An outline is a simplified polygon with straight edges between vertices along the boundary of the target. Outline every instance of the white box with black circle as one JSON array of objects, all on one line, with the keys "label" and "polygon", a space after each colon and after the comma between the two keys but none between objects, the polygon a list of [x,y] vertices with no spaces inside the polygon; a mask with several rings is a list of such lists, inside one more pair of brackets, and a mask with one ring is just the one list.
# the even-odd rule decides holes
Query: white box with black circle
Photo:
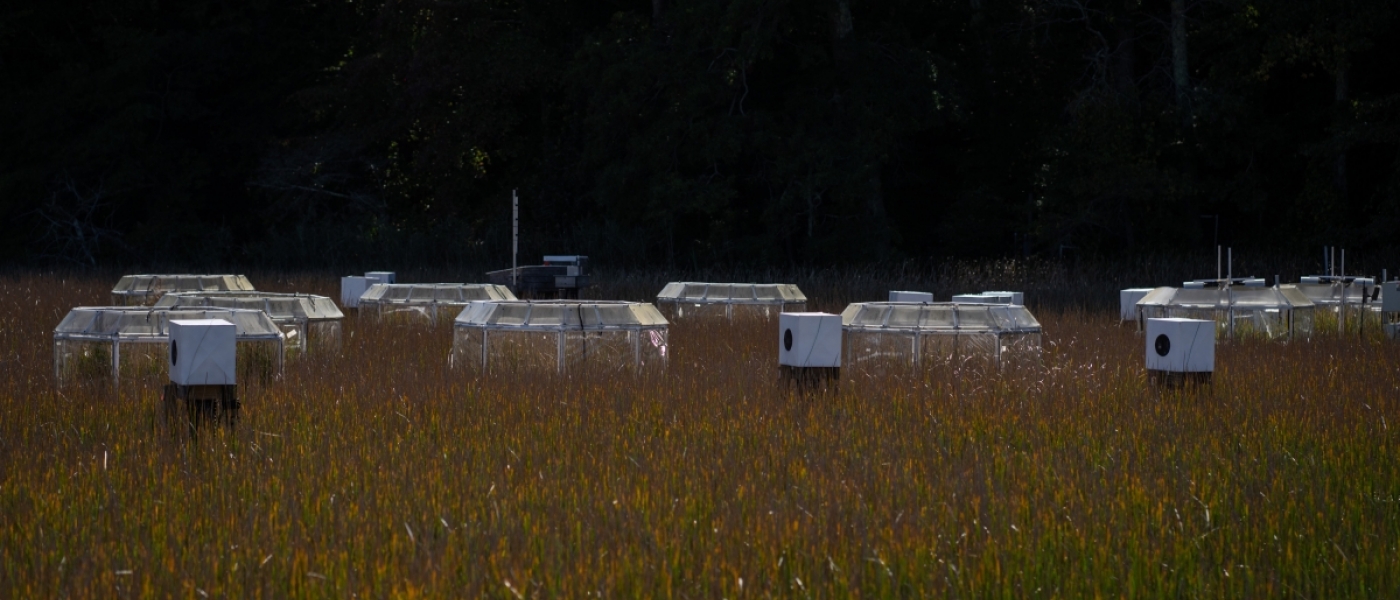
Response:
[{"label": "white box with black circle", "polygon": [[783,366],[805,368],[831,368],[840,367],[842,336],[842,324],[840,315],[825,313],[794,312],[779,314],[779,364]]},{"label": "white box with black circle", "polygon": [[237,328],[231,323],[221,319],[193,319],[189,320],[170,320],[168,330],[169,349],[168,353],[170,380],[180,386],[236,385],[236,350]]},{"label": "white box with black circle", "polygon": [[1147,318],[1145,342],[1146,346],[1146,368],[1150,371],[1169,373],[1213,373],[1215,353],[1215,322],[1207,320],[1176,318]]}]

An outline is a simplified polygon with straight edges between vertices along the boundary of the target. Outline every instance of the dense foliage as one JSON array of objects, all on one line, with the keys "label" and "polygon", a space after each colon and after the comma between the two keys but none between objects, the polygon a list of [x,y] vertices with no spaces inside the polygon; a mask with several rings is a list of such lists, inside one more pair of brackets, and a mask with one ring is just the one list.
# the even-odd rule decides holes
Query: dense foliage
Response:
[{"label": "dense foliage", "polygon": [[1219,242],[1271,250],[1333,244],[1383,252],[1400,220],[1400,39],[1394,0],[812,0],[467,0],[179,2],[58,0],[0,11],[0,253],[3,262],[144,263],[310,265],[354,262],[371,255],[442,262],[497,261],[506,253],[511,190],[521,195],[525,253],[582,252],[612,263],[695,264],[742,261],[808,265],[915,256],[1178,252]]}]

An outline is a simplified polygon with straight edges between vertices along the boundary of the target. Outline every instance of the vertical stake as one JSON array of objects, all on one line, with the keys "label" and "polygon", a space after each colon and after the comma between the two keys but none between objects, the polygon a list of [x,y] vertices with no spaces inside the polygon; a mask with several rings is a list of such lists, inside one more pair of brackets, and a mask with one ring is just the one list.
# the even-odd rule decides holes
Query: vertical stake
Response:
[{"label": "vertical stake", "polygon": [[519,222],[518,197],[517,190],[513,188],[512,195],[513,214],[512,219],[512,292],[519,293],[518,286],[518,238]]},{"label": "vertical stake", "polygon": [[1221,247],[1217,245],[1217,283],[1221,278],[1222,274],[1221,263]]}]

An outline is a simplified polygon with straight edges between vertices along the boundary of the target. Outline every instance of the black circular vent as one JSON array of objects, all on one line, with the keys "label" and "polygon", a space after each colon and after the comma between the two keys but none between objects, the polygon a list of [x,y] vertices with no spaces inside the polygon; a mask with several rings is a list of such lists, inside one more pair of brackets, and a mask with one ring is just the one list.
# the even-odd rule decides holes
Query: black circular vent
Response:
[{"label": "black circular vent", "polygon": [[177,364],[178,354],[178,349],[177,344],[175,340],[171,340],[170,345],[170,360],[172,365]]},{"label": "black circular vent", "polygon": [[791,330],[787,329],[784,334],[783,341],[785,350],[789,351],[792,349],[793,341],[793,336]]},{"label": "black circular vent", "polygon": [[1171,343],[1169,337],[1164,334],[1159,334],[1154,341],[1154,347],[1157,354],[1164,357],[1169,354],[1171,347]]}]

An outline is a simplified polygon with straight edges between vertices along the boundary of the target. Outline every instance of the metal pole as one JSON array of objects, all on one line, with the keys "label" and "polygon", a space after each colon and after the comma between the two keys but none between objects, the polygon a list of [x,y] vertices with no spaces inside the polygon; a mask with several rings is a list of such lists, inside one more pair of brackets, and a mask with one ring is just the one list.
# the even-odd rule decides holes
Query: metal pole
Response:
[{"label": "metal pole", "polygon": [[1221,247],[1217,245],[1217,283],[1221,278],[1222,273],[1221,260]]},{"label": "metal pole", "polygon": [[517,190],[513,189],[512,194],[513,213],[512,220],[512,279],[512,292],[519,293],[517,277],[518,275],[518,235],[519,223],[518,200]]}]

